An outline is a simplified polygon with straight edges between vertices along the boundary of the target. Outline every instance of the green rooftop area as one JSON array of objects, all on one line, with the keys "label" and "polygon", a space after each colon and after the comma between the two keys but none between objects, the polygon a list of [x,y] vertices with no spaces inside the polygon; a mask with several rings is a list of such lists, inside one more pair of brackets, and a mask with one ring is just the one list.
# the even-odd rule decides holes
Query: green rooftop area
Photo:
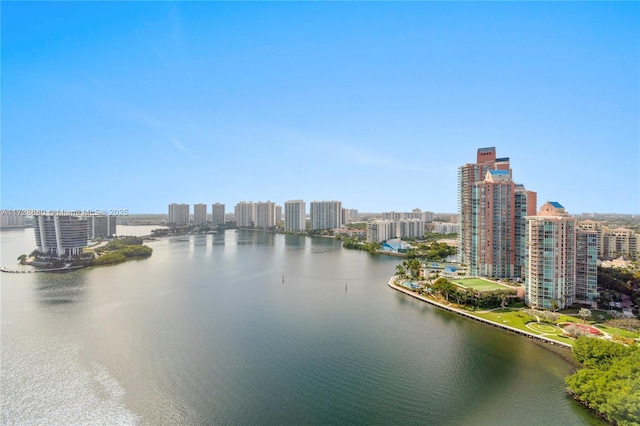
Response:
[{"label": "green rooftop area", "polygon": [[498,283],[483,279],[479,278],[456,278],[454,279],[450,279],[451,282],[461,287],[466,288],[472,288],[478,291],[486,291],[499,290],[512,289],[512,287],[506,286]]}]

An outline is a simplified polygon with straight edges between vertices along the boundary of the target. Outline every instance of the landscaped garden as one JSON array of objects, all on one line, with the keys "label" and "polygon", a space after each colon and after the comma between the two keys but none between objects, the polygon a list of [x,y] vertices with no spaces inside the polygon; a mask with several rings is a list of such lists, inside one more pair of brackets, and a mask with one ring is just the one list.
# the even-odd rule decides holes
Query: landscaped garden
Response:
[{"label": "landscaped garden", "polygon": [[[627,343],[634,343],[632,339],[640,339],[640,335],[635,331],[622,329],[610,316],[601,311],[594,310],[597,315],[592,315],[591,311],[586,309],[569,309],[564,312],[557,312],[523,308],[521,302],[515,298],[513,305],[505,304],[509,299],[499,297],[505,290],[489,290],[482,292],[475,289],[464,289],[456,282],[450,282],[442,277],[431,284],[423,283],[419,286],[413,281],[406,279],[399,279],[397,283],[410,290],[419,294],[423,297],[465,312],[473,316],[491,321],[498,324],[567,344],[573,345],[576,338],[585,335],[616,340]],[[470,300],[471,292],[475,292],[475,300]],[[596,317],[598,321],[587,321],[592,317]],[[465,279],[466,283],[478,279]],[[470,301],[475,304],[464,303]],[[485,298],[479,298],[484,294]]]},{"label": "landscaped garden", "polygon": [[564,330],[556,323],[578,323],[580,320],[574,317],[563,315],[558,315],[558,319],[554,322],[539,321],[524,312],[527,310],[514,308],[499,308],[489,311],[476,311],[472,313],[475,316],[482,318],[523,331],[548,338],[557,341],[565,343],[572,344],[573,340],[566,335]]},{"label": "landscaped garden", "polygon": [[628,344],[640,343],[640,320],[633,318],[616,318],[617,313],[593,309],[579,308],[568,309],[560,312],[553,310],[540,310],[527,308],[517,296],[515,288],[481,278],[457,278],[449,279],[442,277],[435,279],[421,277],[421,263],[415,259],[403,261],[396,269],[395,283],[424,298],[485,320],[528,333],[572,345],[576,338],[583,336],[599,337]]}]

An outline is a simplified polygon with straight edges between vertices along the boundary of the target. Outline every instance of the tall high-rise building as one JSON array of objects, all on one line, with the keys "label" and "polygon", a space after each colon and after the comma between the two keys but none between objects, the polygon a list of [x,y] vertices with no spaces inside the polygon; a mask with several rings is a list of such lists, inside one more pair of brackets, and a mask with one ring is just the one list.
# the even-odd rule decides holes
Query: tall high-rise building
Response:
[{"label": "tall high-rise building", "polygon": [[34,231],[37,249],[44,253],[60,256],[81,254],[83,248],[87,246],[89,227],[86,217],[56,215],[43,215],[39,216],[34,216]]},{"label": "tall high-rise building", "polygon": [[234,210],[237,226],[242,227],[250,227],[256,225],[256,207],[254,203],[250,202],[241,201],[237,203]]},{"label": "tall high-rise building", "polygon": [[284,202],[285,224],[285,231],[290,231],[294,232],[299,231],[305,231],[306,227],[306,203],[302,200],[290,200]]},{"label": "tall high-rise building", "polygon": [[316,230],[340,228],[342,225],[341,219],[342,209],[342,203],[339,201],[313,201],[310,205],[310,211],[311,229]]},{"label": "tall high-rise building", "polygon": [[216,226],[225,224],[225,204],[223,204],[218,202],[214,204],[212,204],[212,225]]},{"label": "tall high-rise building", "polygon": [[459,243],[459,263],[470,264],[472,256],[472,243],[474,232],[472,221],[473,217],[473,194],[474,184],[485,179],[487,171],[498,169],[497,163],[503,164],[502,170],[506,169],[509,170],[509,158],[497,160],[495,147],[478,148],[476,162],[461,166],[458,170],[458,208],[460,228]]},{"label": "tall high-rise building", "polygon": [[283,219],[283,207],[279,205],[276,205],[275,208],[275,213],[276,223],[281,222]]},{"label": "tall high-rise building", "polygon": [[459,261],[469,265],[471,275],[484,276],[499,278],[521,278],[523,273],[525,215],[535,212],[536,194],[513,182],[509,158],[496,158],[495,148],[479,148],[477,155],[477,163],[460,166],[458,174],[458,206],[460,223],[459,234]]},{"label": "tall high-rise building", "polygon": [[116,233],[116,216],[90,216],[88,220],[89,232],[89,238],[108,238],[113,237]]},{"label": "tall high-rise building", "polygon": [[194,219],[193,223],[197,225],[199,225],[203,224],[207,222],[207,205],[205,204],[194,204]]},{"label": "tall high-rise building", "polygon": [[512,181],[509,172],[504,170],[488,170],[484,181],[474,183],[472,201],[472,209],[473,213],[472,224],[473,233],[471,242],[470,275],[496,277],[513,277],[515,269],[515,228],[514,224],[515,210],[515,185]]},{"label": "tall high-rise building", "polygon": [[264,202],[260,201],[255,204],[255,213],[256,217],[255,222],[255,226],[262,228],[271,228],[275,227],[276,223],[276,203],[269,201]]},{"label": "tall high-rise building", "polygon": [[536,216],[537,198],[537,194],[532,191],[527,191],[522,184],[516,184],[514,197],[515,207],[514,236],[515,255],[514,266],[514,276],[520,278],[524,278],[524,268],[526,245],[526,223],[525,216]]},{"label": "tall high-rise building", "polygon": [[597,307],[596,299],[597,293],[597,257],[598,235],[597,231],[581,229],[578,225],[576,232],[576,270],[575,293],[575,302],[583,304],[588,304],[595,308]]},{"label": "tall high-rise building", "polygon": [[168,223],[171,223],[180,226],[189,224],[190,208],[189,204],[183,204],[173,203],[168,205]]},{"label": "tall high-rise building", "polygon": [[[537,216],[526,216],[526,228],[527,238],[526,242],[525,283],[526,291],[525,300],[530,306],[538,308],[551,308],[558,307],[563,308],[574,303],[576,296],[576,234],[577,220],[567,214],[563,206],[556,202],[547,202],[540,209]],[[596,261],[585,259],[585,261]]]}]

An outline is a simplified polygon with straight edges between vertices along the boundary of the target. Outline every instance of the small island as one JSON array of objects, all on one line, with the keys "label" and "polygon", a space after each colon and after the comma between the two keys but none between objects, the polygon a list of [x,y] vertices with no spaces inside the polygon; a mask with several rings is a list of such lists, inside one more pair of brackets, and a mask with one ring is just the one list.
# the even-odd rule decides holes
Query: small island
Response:
[{"label": "small island", "polygon": [[18,257],[21,264],[39,267],[39,272],[62,272],[92,266],[111,265],[121,263],[134,258],[146,258],[152,255],[153,249],[143,244],[144,241],[142,237],[129,236],[117,237],[107,242],[100,242],[92,247],[84,248],[81,254],[71,255],[66,254],[59,256],[41,252],[36,249],[28,257],[25,253]]},{"label": "small island", "polygon": [[143,239],[140,237],[130,237],[119,237],[112,240],[104,246],[95,249],[96,256],[88,266],[116,264],[121,263],[133,258],[145,258],[151,256],[153,249],[143,244]]}]

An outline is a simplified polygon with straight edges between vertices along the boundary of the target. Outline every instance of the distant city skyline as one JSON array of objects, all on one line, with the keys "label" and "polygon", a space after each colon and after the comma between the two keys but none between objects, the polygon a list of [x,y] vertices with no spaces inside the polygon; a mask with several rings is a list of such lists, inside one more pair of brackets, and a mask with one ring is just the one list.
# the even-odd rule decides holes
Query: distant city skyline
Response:
[{"label": "distant city skyline", "polygon": [[341,200],[343,207],[365,212],[410,211],[415,208],[438,213],[457,213],[457,168],[473,161],[476,148],[492,146],[509,157],[515,180],[538,194],[537,205],[560,199],[569,214],[594,213],[640,214],[640,61],[637,44],[640,37],[640,4],[636,2],[340,2],[332,3],[266,2],[115,2],[3,2],[1,18],[2,101],[0,207],[4,209],[81,210],[128,209],[130,214],[166,213],[169,203],[223,203],[230,209],[242,200],[272,200],[283,207],[286,200]]}]

